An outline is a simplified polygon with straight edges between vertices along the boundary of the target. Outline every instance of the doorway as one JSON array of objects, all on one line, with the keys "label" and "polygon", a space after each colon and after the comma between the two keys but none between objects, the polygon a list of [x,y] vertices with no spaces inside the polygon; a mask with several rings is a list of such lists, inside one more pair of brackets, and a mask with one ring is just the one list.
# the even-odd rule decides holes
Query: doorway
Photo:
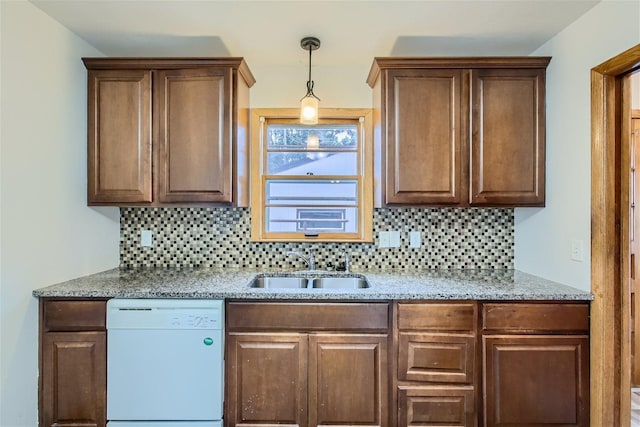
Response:
[{"label": "doorway", "polygon": [[631,73],[640,69],[640,44],[592,69],[591,78],[591,150],[592,154],[591,167],[591,207],[592,239],[591,290],[595,297],[591,312],[591,424],[598,426],[629,426],[631,410],[631,257],[630,232],[633,225],[627,208],[630,204],[631,186],[627,165],[631,164],[630,154],[631,94]]}]

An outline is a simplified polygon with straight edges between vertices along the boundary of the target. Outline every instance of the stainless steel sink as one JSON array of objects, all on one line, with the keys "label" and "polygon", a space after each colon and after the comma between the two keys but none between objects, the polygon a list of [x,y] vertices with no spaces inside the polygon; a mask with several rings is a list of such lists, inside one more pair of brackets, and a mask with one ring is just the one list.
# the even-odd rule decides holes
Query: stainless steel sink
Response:
[{"label": "stainless steel sink", "polygon": [[306,276],[280,276],[276,275],[270,276],[259,276],[254,279],[250,285],[251,288],[289,289],[361,289],[370,287],[365,277],[360,275],[356,276],[330,276],[314,274]]},{"label": "stainless steel sink", "polygon": [[307,288],[309,279],[304,277],[276,276],[267,276],[265,277],[258,277],[252,282],[251,287],[254,288],[289,288],[294,289]]},{"label": "stainless steel sink", "polygon": [[319,278],[313,278],[311,286],[313,288],[336,289],[356,289],[369,288],[369,284],[364,277],[321,277]]}]

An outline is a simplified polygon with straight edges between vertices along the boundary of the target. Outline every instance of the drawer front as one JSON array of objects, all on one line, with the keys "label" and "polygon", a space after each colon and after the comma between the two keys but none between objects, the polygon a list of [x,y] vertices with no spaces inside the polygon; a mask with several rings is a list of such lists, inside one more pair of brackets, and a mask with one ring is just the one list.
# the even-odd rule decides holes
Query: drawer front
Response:
[{"label": "drawer front", "polygon": [[254,302],[249,303],[239,302],[227,303],[227,317],[226,328],[230,331],[237,331],[250,330],[254,331],[267,330],[299,331],[332,330],[375,331],[387,332],[388,328],[388,303],[290,303],[268,302],[264,303]]},{"label": "drawer front", "polygon": [[589,304],[535,303],[490,303],[483,305],[482,316],[484,330],[516,331],[525,331],[556,332],[563,333],[569,331],[589,331]]},{"label": "drawer front", "polygon": [[436,303],[420,304],[398,303],[398,328],[402,330],[425,330],[448,331],[475,331],[476,319],[476,303]]},{"label": "drawer front", "polygon": [[475,336],[460,336],[410,333],[399,332],[399,347],[398,376],[399,380],[444,383],[473,383],[475,347]]},{"label": "drawer front", "polygon": [[106,300],[44,300],[43,305],[43,325],[46,331],[99,331],[106,330]]},{"label": "drawer front", "polygon": [[398,409],[399,415],[398,426],[475,426],[476,413],[473,387],[407,387],[401,386],[398,390]]}]

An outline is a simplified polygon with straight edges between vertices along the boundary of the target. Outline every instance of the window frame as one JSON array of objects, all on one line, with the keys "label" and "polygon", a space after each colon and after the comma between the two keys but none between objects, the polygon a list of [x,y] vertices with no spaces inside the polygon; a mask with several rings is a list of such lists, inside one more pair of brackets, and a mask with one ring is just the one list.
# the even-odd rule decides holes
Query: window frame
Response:
[{"label": "window frame", "polygon": [[[265,144],[267,127],[270,120],[279,123],[290,120],[299,126],[299,110],[286,108],[252,109],[251,128],[250,172],[251,178],[251,241],[266,242],[373,242],[373,142],[372,109],[332,109],[324,108],[319,110],[319,124],[344,124],[344,121],[359,120],[357,153],[358,157],[358,174],[351,176],[358,180],[358,230],[354,233],[318,232],[316,236],[305,236],[304,232],[267,232],[266,227],[266,176],[266,156],[267,150]],[[310,208],[304,205],[299,208]]]}]

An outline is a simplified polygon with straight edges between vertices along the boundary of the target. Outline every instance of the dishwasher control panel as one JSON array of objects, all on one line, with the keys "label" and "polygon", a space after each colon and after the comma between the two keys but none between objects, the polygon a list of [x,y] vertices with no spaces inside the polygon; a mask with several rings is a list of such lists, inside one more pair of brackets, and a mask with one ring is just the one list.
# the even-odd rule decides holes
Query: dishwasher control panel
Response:
[{"label": "dishwasher control panel", "polygon": [[223,302],[219,300],[168,300],[156,299],[152,300],[130,299],[114,299],[107,302],[107,329],[206,329],[215,330],[222,329],[223,315]]},{"label": "dishwasher control panel", "polygon": [[219,329],[220,327],[218,318],[207,314],[189,314],[178,313],[167,316],[166,320],[168,324],[164,325],[169,328],[178,328],[201,329]]}]

